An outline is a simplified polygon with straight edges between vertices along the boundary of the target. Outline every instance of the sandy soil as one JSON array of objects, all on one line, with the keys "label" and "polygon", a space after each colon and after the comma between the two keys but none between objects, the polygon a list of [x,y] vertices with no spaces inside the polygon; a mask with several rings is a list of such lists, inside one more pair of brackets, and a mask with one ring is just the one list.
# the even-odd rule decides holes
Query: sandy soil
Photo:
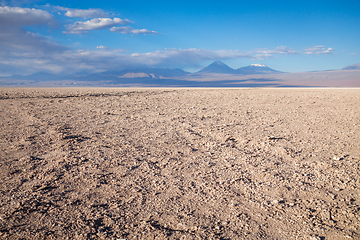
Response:
[{"label": "sandy soil", "polygon": [[314,239],[360,239],[360,89],[4,89],[0,90],[0,135],[0,239]]}]

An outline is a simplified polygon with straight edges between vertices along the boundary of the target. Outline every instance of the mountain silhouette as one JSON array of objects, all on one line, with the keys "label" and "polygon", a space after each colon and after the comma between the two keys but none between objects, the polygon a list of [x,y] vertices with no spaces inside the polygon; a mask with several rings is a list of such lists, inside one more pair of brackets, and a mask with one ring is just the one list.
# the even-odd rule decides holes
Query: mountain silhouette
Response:
[{"label": "mountain silhouette", "polygon": [[360,68],[360,63],[355,64],[351,65],[350,65],[346,67],[343,68],[343,70],[359,70]]},{"label": "mountain silhouette", "polygon": [[249,75],[252,74],[260,74],[277,73],[281,73],[281,72],[270,68],[264,65],[260,64],[251,64],[251,65],[244,67],[238,68],[236,71],[237,74]]},{"label": "mountain silhouette", "polygon": [[216,61],[214,62],[208,66],[197,72],[198,73],[215,73],[232,74],[236,74],[236,70],[235,70],[228,66],[224,63],[220,61]]}]

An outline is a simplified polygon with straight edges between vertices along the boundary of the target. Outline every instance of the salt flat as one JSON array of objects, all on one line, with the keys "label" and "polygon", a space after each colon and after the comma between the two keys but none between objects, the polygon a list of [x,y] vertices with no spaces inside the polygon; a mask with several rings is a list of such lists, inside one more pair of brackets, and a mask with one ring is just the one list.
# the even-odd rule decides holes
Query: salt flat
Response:
[{"label": "salt flat", "polygon": [[70,89],[35,89],[1,88],[0,93],[1,138],[0,143],[0,239],[301,239],[360,239],[360,89],[118,89],[114,88]]}]

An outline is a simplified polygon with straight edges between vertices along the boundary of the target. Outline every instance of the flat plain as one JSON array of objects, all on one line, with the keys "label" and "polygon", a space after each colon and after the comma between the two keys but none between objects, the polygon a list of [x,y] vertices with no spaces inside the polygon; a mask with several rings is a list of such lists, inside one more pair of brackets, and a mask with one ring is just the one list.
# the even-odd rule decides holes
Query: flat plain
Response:
[{"label": "flat plain", "polygon": [[1,88],[0,93],[0,239],[7,239],[360,239],[360,89],[329,89],[307,88],[277,89],[267,88],[233,89],[160,89],[92,88],[40,89]]}]

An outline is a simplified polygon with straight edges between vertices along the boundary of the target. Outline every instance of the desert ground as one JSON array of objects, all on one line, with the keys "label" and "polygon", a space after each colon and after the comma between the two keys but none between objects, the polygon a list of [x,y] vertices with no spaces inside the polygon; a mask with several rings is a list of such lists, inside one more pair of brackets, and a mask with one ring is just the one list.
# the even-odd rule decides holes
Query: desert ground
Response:
[{"label": "desert ground", "polygon": [[233,239],[360,239],[360,89],[329,89],[307,88],[277,89],[267,88],[233,89],[157,89],[95,88],[39,89],[0,88],[0,239]]}]

